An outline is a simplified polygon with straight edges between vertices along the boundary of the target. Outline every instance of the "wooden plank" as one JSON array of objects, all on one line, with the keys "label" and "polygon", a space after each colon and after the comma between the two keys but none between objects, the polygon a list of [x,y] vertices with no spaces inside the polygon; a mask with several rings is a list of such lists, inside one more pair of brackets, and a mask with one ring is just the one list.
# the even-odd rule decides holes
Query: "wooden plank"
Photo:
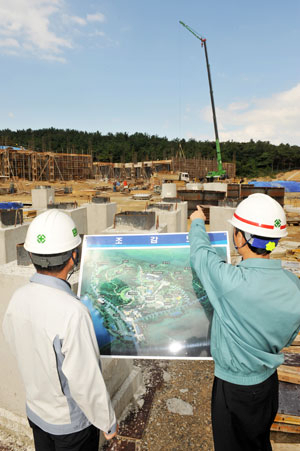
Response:
[{"label": "wooden plank", "polygon": [[300,344],[300,333],[298,333],[298,334],[292,345],[299,346]]},{"label": "wooden plank", "polygon": [[300,366],[300,354],[298,353],[285,353],[284,356],[284,366],[291,366],[299,368]]},{"label": "wooden plank", "polygon": [[290,415],[288,415],[277,413],[274,422],[285,423],[291,424],[300,425],[300,416]]},{"label": "wooden plank", "polygon": [[296,367],[284,365],[280,365],[278,368],[278,379],[281,381],[288,382],[296,384],[300,384],[300,367]]},{"label": "wooden plank", "polygon": [[273,423],[271,427],[271,431],[284,432],[291,433],[300,434],[300,425],[290,425],[282,423]]},{"label": "wooden plank", "polygon": [[287,353],[287,354],[291,353],[292,354],[299,354],[300,352],[300,346],[293,345],[286,348],[283,348],[282,352],[285,354]]},{"label": "wooden plank", "polygon": [[271,440],[271,444],[272,448],[273,451],[299,451],[299,449],[300,445],[297,443],[278,443]]}]

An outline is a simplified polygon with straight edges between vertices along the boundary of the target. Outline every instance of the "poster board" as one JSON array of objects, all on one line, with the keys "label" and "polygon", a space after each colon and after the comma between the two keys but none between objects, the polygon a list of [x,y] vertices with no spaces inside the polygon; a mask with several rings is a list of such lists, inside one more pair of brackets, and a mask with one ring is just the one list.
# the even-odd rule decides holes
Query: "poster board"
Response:
[{"label": "poster board", "polygon": [[[187,232],[178,234],[112,235],[88,235],[84,237],[79,280],[78,295],[90,311],[92,318],[101,356],[128,358],[206,359],[210,358],[210,349],[209,336],[210,322],[201,304],[207,297],[201,283],[192,272],[190,265],[190,249]],[[227,232],[210,232],[209,237],[212,244],[225,261],[230,262],[230,254]]]}]

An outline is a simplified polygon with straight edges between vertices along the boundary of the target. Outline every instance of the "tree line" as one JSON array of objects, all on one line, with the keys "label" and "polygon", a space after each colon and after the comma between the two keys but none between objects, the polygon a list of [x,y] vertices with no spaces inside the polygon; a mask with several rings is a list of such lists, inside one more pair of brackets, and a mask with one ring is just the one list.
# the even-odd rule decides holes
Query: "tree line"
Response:
[{"label": "tree line", "polygon": [[[105,135],[98,132],[89,132],[66,129],[47,128],[35,130],[30,129],[13,131],[6,129],[0,130],[0,146],[22,146],[27,149],[44,152],[91,154],[94,161],[117,162],[131,162],[169,159],[177,156],[182,148],[186,158],[216,158],[216,149],[214,141],[198,141],[194,139],[170,139],[138,132],[130,135],[126,133],[109,133]],[[221,143],[222,162],[236,162],[236,175],[244,177],[272,176],[279,172],[300,168],[300,146],[285,144],[274,145],[267,141],[255,141],[251,140],[247,142],[239,142],[229,141]]]}]

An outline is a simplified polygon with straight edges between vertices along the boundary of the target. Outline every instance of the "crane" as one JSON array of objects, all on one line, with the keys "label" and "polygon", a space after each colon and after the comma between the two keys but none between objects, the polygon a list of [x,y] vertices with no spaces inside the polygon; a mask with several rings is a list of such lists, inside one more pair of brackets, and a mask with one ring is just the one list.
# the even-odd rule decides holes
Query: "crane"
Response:
[{"label": "crane", "polygon": [[207,69],[209,85],[210,94],[214,126],[216,145],[217,159],[217,163],[218,171],[211,171],[206,174],[206,178],[209,180],[216,178],[226,178],[226,172],[223,168],[222,163],[221,152],[219,140],[217,124],[215,108],[213,93],[211,77],[206,42],[206,38],[202,37],[196,32],[187,25],[181,21],[178,22],[195,36],[195,37],[201,41],[201,46],[204,47]]}]

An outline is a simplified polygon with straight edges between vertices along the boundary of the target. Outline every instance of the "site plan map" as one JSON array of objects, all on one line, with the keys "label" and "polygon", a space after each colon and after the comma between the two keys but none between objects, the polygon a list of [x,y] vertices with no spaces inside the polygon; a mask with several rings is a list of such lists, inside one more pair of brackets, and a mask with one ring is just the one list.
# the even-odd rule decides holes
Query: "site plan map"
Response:
[{"label": "site plan map", "polygon": [[[176,234],[138,235],[105,235],[85,236],[83,245],[79,286],[78,294],[81,300],[90,310],[101,356],[153,358],[206,358],[210,357],[209,344],[209,320],[200,304],[208,298],[199,280],[193,276],[190,266],[190,252],[187,232]],[[211,241],[224,260],[228,260],[228,240],[226,232],[215,232],[210,234]]]}]

